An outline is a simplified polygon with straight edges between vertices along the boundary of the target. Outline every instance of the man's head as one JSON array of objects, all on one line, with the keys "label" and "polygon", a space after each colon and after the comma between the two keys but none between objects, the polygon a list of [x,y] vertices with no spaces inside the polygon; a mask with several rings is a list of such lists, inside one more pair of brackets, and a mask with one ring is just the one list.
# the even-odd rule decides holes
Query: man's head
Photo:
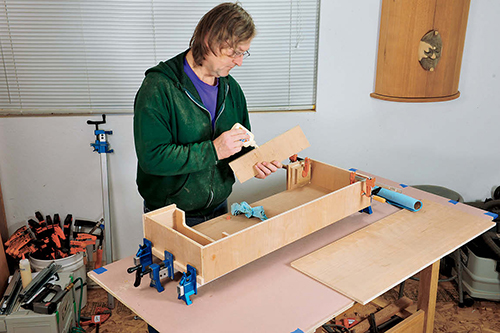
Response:
[{"label": "man's head", "polygon": [[255,26],[251,17],[238,3],[222,3],[212,9],[202,17],[197,26],[190,41],[190,44],[195,64],[201,66],[204,59],[211,53],[216,56],[220,54],[222,49],[229,49],[236,50],[239,45],[250,41],[255,36],[256,32]]}]

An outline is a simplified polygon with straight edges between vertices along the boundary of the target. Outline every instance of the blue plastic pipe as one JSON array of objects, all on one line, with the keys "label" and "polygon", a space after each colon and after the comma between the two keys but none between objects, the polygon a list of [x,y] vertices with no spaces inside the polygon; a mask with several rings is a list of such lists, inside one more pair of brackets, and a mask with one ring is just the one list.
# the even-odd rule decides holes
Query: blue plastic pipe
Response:
[{"label": "blue plastic pipe", "polygon": [[378,187],[374,187],[374,191],[380,188],[380,191],[376,194],[379,196],[386,199],[388,203],[392,204],[398,207],[403,208],[415,212],[420,210],[423,205],[421,201],[400,193],[383,188]]}]

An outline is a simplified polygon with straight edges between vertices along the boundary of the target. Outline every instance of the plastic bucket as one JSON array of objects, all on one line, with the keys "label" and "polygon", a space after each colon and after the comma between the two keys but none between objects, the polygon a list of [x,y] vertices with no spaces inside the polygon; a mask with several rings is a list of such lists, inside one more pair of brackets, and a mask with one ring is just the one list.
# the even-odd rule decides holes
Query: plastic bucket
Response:
[{"label": "plastic bucket", "polygon": [[[63,266],[59,269],[58,273],[68,273],[68,277],[71,273],[73,276],[73,281],[80,277],[83,281],[84,286],[83,287],[82,302],[81,306],[82,308],[86,305],[87,297],[86,275],[86,271],[83,259],[83,253],[78,253],[73,255],[72,255],[65,258],[52,260],[42,260],[30,257],[30,263],[33,270],[38,272],[42,270],[48,266],[53,262],[57,264]],[[80,299],[80,289],[75,290],[75,296],[77,307]],[[79,287],[81,283],[77,283],[74,287]],[[68,282],[64,282],[65,285],[61,286],[64,288],[67,283]]]}]

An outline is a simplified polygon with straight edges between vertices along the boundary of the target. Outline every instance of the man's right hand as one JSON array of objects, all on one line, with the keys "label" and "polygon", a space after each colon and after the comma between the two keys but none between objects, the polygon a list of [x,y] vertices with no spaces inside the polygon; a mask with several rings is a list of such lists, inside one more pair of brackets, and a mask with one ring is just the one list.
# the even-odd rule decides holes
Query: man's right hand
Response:
[{"label": "man's right hand", "polygon": [[245,130],[241,129],[233,129],[228,131],[224,132],[217,138],[213,142],[219,160],[227,158],[241,151],[244,141],[250,139],[249,135],[247,135]]}]

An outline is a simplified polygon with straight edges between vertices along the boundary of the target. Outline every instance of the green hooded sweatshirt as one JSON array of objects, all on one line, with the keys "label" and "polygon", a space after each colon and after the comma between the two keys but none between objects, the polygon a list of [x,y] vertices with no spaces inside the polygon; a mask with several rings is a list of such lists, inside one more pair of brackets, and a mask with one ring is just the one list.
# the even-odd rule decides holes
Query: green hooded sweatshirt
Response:
[{"label": "green hooded sweatshirt", "polygon": [[145,201],[146,207],[152,210],[174,203],[189,216],[201,216],[210,212],[230,196],[235,177],[228,163],[248,150],[243,151],[227,159],[219,160],[212,141],[238,122],[250,130],[249,119],[245,96],[236,80],[230,76],[219,78],[217,112],[214,131],[212,128],[211,117],[208,111],[203,105],[195,87],[183,70],[183,61],[189,49],[177,56],[146,71],[146,76],[136,96],[134,106],[134,135],[136,152],[138,160],[137,177],[138,190]]}]

